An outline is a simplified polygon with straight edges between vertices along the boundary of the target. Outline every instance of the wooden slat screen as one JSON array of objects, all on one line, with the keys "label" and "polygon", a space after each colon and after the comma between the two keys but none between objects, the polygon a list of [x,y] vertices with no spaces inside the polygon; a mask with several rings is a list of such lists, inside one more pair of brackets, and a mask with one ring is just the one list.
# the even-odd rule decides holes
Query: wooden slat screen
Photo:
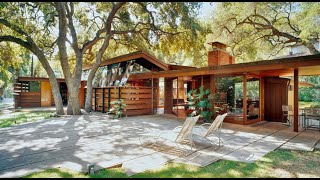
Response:
[{"label": "wooden slat screen", "polygon": [[[123,98],[125,104],[127,104],[125,115],[131,116],[135,115],[152,114],[152,88],[150,87],[133,86],[129,87],[120,87],[120,91],[119,90],[119,87],[98,87],[93,89],[92,100],[92,110],[103,112],[102,111],[104,107],[104,112],[108,112],[109,108],[108,106],[108,102],[109,98],[110,98],[110,102],[117,100],[119,97],[119,92],[120,92],[120,97],[122,100]],[[104,92],[104,103],[103,101],[102,96],[102,92]],[[108,95],[108,92],[110,88],[110,97]]]},{"label": "wooden slat screen", "polygon": [[41,105],[41,93],[39,92],[29,92],[30,90],[29,82],[16,82],[18,83],[14,83],[14,92],[16,93],[14,97],[15,104],[15,108],[22,107],[20,108],[31,107],[40,107]]},{"label": "wooden slat screen", "polygon": [[20,106],[23,108],[24,107],[40,107],[41,105],[41,97],[40,92],[20,92],[20,96],[21,100]]}]

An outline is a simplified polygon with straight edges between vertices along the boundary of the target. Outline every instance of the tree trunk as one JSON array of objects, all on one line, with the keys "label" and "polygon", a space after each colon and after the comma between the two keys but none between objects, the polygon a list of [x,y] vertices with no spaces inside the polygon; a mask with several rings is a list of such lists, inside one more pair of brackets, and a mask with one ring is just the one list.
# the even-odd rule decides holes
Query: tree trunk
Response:
[{"label": "tree trunk", "polygon": [[99,67],[101,63],[95,63],[90,71],[87,82],[87,88],[85,104],[85,111],[87,112],[91,112],[92,106],[92,88],[93,80],[95,76],[95,74]]},{"label": "tree trunk", "polygon": [[0,88],[0,100],[3,100],[4,94],[4,92],[5,86],[4,86]]},{"label": "tree trunk", "polygon": [[[80,77],[76,77],[71,80],[73,80],[72,83],[73,85],[71,89],[70,90],[70,95],[69,97],[70,99],[73,112],[74,115],[79,115],[81,114],[80,103],[78,93],[79,95],[79,88],[81,80],[81,75]],[[79,76],[78,74],[77,76]]]},{"label": "tree trunk", "polygon": [[48,75],[51,88],[53,97],[54,99],[56,109],[56,113],[60,115],[64,115],[65,113],[64,114],[63,104],[59,88],[54,72],[50,66],[42,51],[38,48],[34,47],[33,51],[37,56],[44,69],[45,69]]},{"label": "tree trunk", "polygon": [[[49,80],[52,92],[52,93],[54,100],[56,109],[56,113],[59,115],[64,115],[65,113],[63,108],[63,104],[60,92],[56,78],[54,74],[51,74],[47,71],[47,72],[49,76]],[[51,72],[53,73],[53,71]]]},{"label": "tree trunk", "polygon": [[67,112],[67,115],[73,115],[73,112],[71,100],[68,96]]},{"label": "tree trunk", "polygon": [[[80,109],[80,105],[78,97],[79,89],[81,79],[82,59],[83,61],[82,55],[78,48],[75,48],[76,58],[76,63],[74,71],[74,76],[72,76],[72,74],[70,70],[70,66],[68,62],[67,45],[66,47],[67,35],[67,25],[66,10],[63,2],[55,2],[59,18],[59,36],[57,40],[57,45],[58,45],[60,61],[68,89],[69,98],[68,100],[69,104],[71,102],[72,109],[73,111],[73,115],[80,115],[81,113]],[[73,38],[73,40],[76,40],[74,36],[76,36],[75,32],[71,29],[70,28]]]}]

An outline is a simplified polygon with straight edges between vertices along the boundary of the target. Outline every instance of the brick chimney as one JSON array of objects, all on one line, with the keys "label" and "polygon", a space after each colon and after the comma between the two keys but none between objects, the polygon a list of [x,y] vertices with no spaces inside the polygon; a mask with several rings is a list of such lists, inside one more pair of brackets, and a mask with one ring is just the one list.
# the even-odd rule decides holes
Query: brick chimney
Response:
[{"label": "brick chimney", "polygon": [[214,66],[221,65],[234,64],[235,62],[235,58],[227,53],[226,50],[227,45],[219,42],[210,42],[209,45],[212,45],[212,50],[208,52],[208,66]]}]

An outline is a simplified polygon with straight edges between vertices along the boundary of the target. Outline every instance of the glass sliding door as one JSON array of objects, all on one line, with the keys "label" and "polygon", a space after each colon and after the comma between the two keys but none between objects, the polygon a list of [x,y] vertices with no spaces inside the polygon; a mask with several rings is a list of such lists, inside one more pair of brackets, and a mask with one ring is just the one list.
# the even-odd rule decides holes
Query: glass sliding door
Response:
[{"label": "glass sliding door", "polygon": [[214,106],[217,111],[218,114],[228,113],[228,115],[225,120],[225,122],[235,123],[238,124],[244,124],[243,113],[243,76],[231,76],[229,77],[216,77],[215,80],[215,93]]},{"label": "glass sliding door", "polygon": [[247,107],[246,120],[245,124],[250,124],[259,121],[260,117],[260,83],[259,78],[247,76],[246,89],[246,95]]}]

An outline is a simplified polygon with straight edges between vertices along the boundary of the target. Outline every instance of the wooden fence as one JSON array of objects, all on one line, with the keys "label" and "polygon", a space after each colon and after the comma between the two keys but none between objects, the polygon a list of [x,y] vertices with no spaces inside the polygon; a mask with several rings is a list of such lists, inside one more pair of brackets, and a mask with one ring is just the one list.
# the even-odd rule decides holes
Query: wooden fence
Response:
[{"label": "wooden fence", "polygon": [[20,107],[24,108],[25,107],[40,107],[41,105],[41,96],[40,92],[29,92],[30,90],[30,86],[28,82],[22,82],[18,83],[14,83],[14,91],[15,93],[14,98],[15,104],[15,108]]},{"label": "wooden fence", "polygon": [[104,113],[109,111],[108,110],[113,106],[109,103],[118,99],[123,99],[125,104],[127,104],[124,114],[128,116],[148,114],[152,114],[153,110],[156,106],[155,104],[156,98],[155,93],[152,92],[152,87],[132,86],[130,87],[99,87],[93,88],[92,97],[92,110],[99,111]]}]

